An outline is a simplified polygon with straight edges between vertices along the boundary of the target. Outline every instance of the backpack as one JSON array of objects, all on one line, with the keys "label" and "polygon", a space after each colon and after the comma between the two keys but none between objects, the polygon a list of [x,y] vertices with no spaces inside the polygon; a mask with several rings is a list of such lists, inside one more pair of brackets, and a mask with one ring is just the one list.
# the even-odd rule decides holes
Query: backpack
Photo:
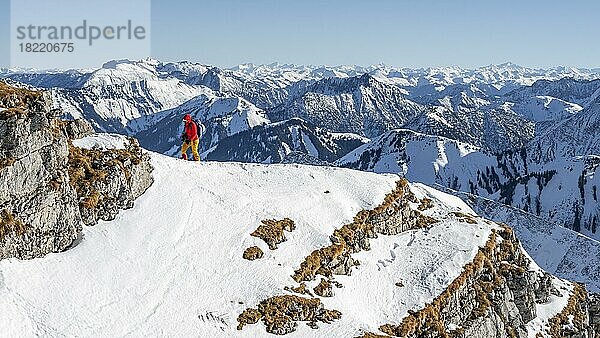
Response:
[{"label": "backpack", "polygon": [[202,139],[206,131],[206,128],[202,122],[200,122],[200,120],[194,118],[194,119],[191,120],[196,124],[197,128],[197,132],[199,140],[200,139]]}]

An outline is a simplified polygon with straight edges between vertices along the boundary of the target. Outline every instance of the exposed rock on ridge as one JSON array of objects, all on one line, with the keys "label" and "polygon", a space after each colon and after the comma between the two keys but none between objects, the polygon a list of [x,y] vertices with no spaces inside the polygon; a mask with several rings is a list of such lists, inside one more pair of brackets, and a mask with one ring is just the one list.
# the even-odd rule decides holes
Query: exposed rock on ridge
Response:
[{"label": "exposed rock on ridge", "polygon": [[[96,224],[99,219],[109,220],[114,218],[120,209],[130,208],[135,200],[152,184],[150,160],[133,139],[126,150],[86,150],[73,147],[70,139],[89,135],[93,128],[84,121],[58,121],[58,111],[50,110],[51,102],[48,94],[24,89],[17,89],[0,83],[0,106],[5,109],[0,111],[0,212],[0,259],[12,257],[28,259],[67,249],[81,233],[83,224]],[[79,189],[83,185],[93,187],[98,194],[90,197],[85,190]],[[98,176],[89,176],[87,169],[93,170]],[[91,152],[97,156],[93,160],[90,156]]]}]

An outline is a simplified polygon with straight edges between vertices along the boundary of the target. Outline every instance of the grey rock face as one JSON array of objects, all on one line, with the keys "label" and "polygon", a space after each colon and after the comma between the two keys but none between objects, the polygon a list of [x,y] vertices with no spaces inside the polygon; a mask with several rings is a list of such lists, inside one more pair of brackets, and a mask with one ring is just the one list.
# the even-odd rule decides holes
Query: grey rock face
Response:
[{"label": "grey rock face", "polygon": [[590,325],[591,329],[595,335],[595,337],[600,337],[600,294],[591,294],[589,304],[589,315]]},{"label": "grey rock face", "polygon": [[0,117],[0,259],[13,257],[24,259],[40,257],[52,252],[59,252],[68,248],[81,233],[83,224],[96,224],[98,219],[112,220],[121,209],[131,208],[134,200],[142,194],[153,182],[152,171],[148,155],[142,151],[137,142],[133,141],[125,152],[112,150],[101,152],[106,164],[109,160],[112,164],[106,167],[107,174],[105,179],[93,183],[104,199],[93,209],[82,208],[81,198],[72,184],[69,168],[71,151],[69,139],[89,135],[92,131],[91,125],[83,121],[60,121],[56,118],[60,112],[51,111],[47,93],[32,107],[40,107],[40,112],[26,111],[22,114],[4,115]]},{"label": "grey rock face", "polygon": [[534,290],[536,303],[541,304],[547,303],[550,299],[550,295],[557,292],[552,284],[552,277],[549,273],[545,272],[535,280],[535,288]]},{"label": "grey rock face", "polygon": [[411,209],[406,200],[396,200],[392,206],[387,209],[385,213],[376,215],[369,220],[374,225],[374,229],[376,233],[387,235],[396,235],[405,231],[417,228],[417,223],[419,219],[419,214],[416,210]]},{"label": "grey rock face", "polygon": [[[91,189],[85,190],[85,195],[83,189],[76,189],[84,195],[79,196],[79,203],[82,219],[86,226],[96,225],[99,220],[111,221],[115,219],[119,211],[133,207],[135,199],[145,192],[148,187],[153,183],[152,170],[149,155],[142,150],[135,139],[130,139],[130,143],[125,150],[94,150],[78,149],[83,156],[91,158],[91,164],[94,169],[104,173],[105,177],[91,182],[83,182],[85,186],[91,185]],[[85,201],[90,197],[89,192],[94,195],[94,202]]]},{"label": "grey rock face", "polygon": [[0,171],[0,210],[7,210],[25,225],[25,231],[21,234],[9,231],[4,238],[0,238],[0,259],[11,257],[25,259],[42,256],[48,253],[61,251],[65,249],[76,239],[82,228],[75,192],[69,185],[67,166],[68,151],[67,140],[57,129],[55,117],[51,114],[41,112],[28,114],[28,116],[13,116],[0,121],[0,158],[11,158],[15,162]]},{"label": "grey rock face", "polygon": [[[527,337],[527,332],[525,326],[527,322],[536,317],[534,288],[533,283],[536,277],[535,273],[520,269],[528,264],[520,250],[516,250],[508,262],[502,263],[490,257],[492,265],[497,267],[497,271],[490,271],[485,266],[474,274],[465,284],[461,291],[451,298],[442,313],[448,309],[449,317],[441,316],[444,322],[457,324],[464,329],[464,337]],[[484,284],[492,282],[496,274],[501,274],[503,282],[497,284],[489,290],[483,290],[482,286],[495,284]],[[519,244],[513,234],[505,240],[517,245]],[[487,302],[488,306],[481,306]],[[501,264],[507,264],[504,268]]]},{"label": "grey rock face", "polygon": [[507,284],[512,293],[513,302],[518,310],[523,322],[528,322],[536,317],[535,304],[535,286],[536,277],[535,273],[527,272],[521,273],[513,273],[507,277]]},{"label": "grey rock face", "polygon": [[66,122],[63,129],[69,139],[78,139],[93,134],[94,132],[93,126],[90,123],[83,119],[78,119]]}]

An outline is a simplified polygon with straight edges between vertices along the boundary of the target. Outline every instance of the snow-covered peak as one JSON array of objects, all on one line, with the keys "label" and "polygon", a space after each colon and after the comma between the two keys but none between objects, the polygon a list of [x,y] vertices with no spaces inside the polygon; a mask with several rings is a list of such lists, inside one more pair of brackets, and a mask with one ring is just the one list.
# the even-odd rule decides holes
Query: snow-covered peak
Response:
[{"label": "snow-covered peak", "polygon": [[[268,297],[292,293],[284,288],[294,283],[291,274],[311,251],[329,244],[332,232],[351,221],[361,209],[374,209],[394,187],[398,177],[340,169],[290,165],[264,165],[225,163],[191,163],[152,154],[155,182],[130,210],[121,213],[116,220],[85,228],[81,242],[70,251],[30,261],[0,261],[5,295],[0,300],[3,310],[2,323],[10,322],[16,325],[3,325],[4,333],[16,336],[44,334],[51,323],[53,335],[114,336],[127,335],[154,336],[166,332],[176,335],[267,337],[263,324],[249,325],[241,331],[236,330],[238,314]],[[334,277],[345,287],[336,289],[335,296],[320,298],[326,307],[338,310],[343,314],[341,318],[314,331],[306,325],[299,325],[296,333],[301,336],[356,336],[360,331],[375,328],[382,323],[400,321],[409,311],[423,307],[443,292],[473,258],[499,225],[470,216],[473,221],[465,222],[457,215],[474,215],[472,209],[458,199],[421,185],[413,185],[417,198],[428,197],[433,206],[424,213],[441,220],[432,227],[371,239],[371,250],[356,255],[361,263],[350,275]],[[271,251],[260,239],[250,235],[263,220],[287,218],[295,222],[295,230],[285,234],[287,240]],[[251,246],[261,247],[265,257],[254,262],[242,258],[243,251]],[[26,303],[29,311],[18,311]],[[400,280],[405,285],[401,288],[396,285]]]},{"label": "snow-covered peak", "polygon": [[558,120],[566,118],[579,112],[583,109],[580,105],[562,100],[561,99],[549,96],[536,96],[525,101],[515,105],[508,103],[512,109],[527,119],[535,121],[543,121]]},{"label": "snow-covered peak", "polygon": [[451,180],[457,178],[456,186],[468,186],[468,177],[476,176],[476,172],[480,166],[492,162],[493,157],[483,154],[478,147],[465,143],[438,136],[427,135],[405,129],[397,129],[385,133],[353,151],[336,162],[340,166],[385,173],[398,173],[405,177],[416,182],[436,182],[438,178]]},{"label": "snow-covered peak", "polygon": [[219,123],[228,125],[228,135],[232,135],[236,133],[262,125],[270,122],[264,111],[258,108],[246,100],[239,97],[227,96],[218,96],[213,93],[208,92],[198,96],[175,109],[179,114],[190,113],[196,116],[196,118],[202,121],[207,121],[216,119],[225,118],[225,120],[219,122]]},{"label": "snow-covered peak", "polygon": [[117,60],[105,63],[101,68],[93,72],[87,81],[84,87],[97,86],[105,87],[107,86],[122,85],[129,84],[133,82],[153,81],[158,81],[158,76],[155,68],[152,64],[141,61]]}]

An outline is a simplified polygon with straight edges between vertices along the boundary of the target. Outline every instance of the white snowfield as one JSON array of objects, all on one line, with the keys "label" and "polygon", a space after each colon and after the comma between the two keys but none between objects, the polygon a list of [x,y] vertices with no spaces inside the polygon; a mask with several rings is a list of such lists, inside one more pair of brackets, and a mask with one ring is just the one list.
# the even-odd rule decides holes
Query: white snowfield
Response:
[{"label": "white snowfield", "polygon": [[102,133],[100,134],[96,134],[79,139],[73,140],[72,142],[75,147],[86,149],[94,149],[94,148],[103,150],[108,149],[125,149],[129,143],[129,140],[124,135],[114,134]]},{"label": "white snowfield", "polygon": [[[238,331],[236,318],[246,307],[254,307],[263,299],[276,295],[289,294],[283,287],[296,285],[290,276],[312,250],[331,244],[329,237],[335,229],[350,221],[359,210],[376,207],[395,186],[398,176],[324,167],[227,163],[194,163],[152,154],[155,182],[130,210],[121,212],[116,220],[85,228],[82,240],[70,250],[27,261],[12,259],[0,261],[0,335],[13,337],[50,336],[140,337],[145,336],[208,337],[256,337],[269,336],[261,322]],[[432,227],[371,240],[372,249],[354,255],[362,263],[348,276],[334,277],[345,287],[335,290],[335,297],[322,299],[326,308],[340,310],[343,318],[330,324],[319,323],[319,329],[314,330],[301,323],[289,337],[344,337],[355,336],[365,330],[376,332],[381,323],[399,323],[409,309],[417,310],[441,293],[486,242],[496,223],[479,220],[477,224],[461,223],[448,212],[475,213],[459,199],[419,184],[410,187],[418,197],[429,196],[436,206],[425,213],[443,220]],[[263,241],[249,235],[265,219],[281,219],[285,217],[293,219],[298,227],[272,252]],[[254,261],[242,260],[243,249],[256,244],[266,253],[264,258]],[[82,147],[105,142],[94,138],[77,141]],[[405,287],[394,286],[401,281]]]},{"label": "white snowfield", "polygon": [[[536,303],[536,317],[527,323],[526,326],[528,338],[552,338],[548,329],[550,325],[549,320],[560,313],[564,309],[573,293],[575,286],[572,282],[552,276],[552,284],[558,294],[550,294],[549,299],[543,303]],[[535,271],[539,274],[543,274],[544,270],[539,267],[538,265],[525,250],[521,247],[530,261],[529,271]]]}]

